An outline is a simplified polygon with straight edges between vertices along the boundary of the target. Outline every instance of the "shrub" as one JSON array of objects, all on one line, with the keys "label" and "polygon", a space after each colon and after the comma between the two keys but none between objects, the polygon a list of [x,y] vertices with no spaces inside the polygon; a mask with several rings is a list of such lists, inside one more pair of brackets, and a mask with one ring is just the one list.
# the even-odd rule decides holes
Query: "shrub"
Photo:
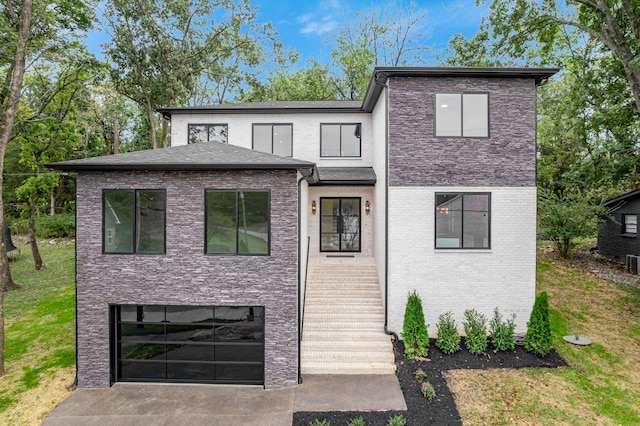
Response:
[{"label": "shrub", "polygon": [[478,355],[486,353],[487,343],[487,321],[485,316],[474,309],[470,310],[466,310],[464,313],[465,320],[463,322],[464,329],[466,334],[465,344],[470,353]]},{"label": "shrub", "polygon": [[494,311],[494,315],[490,322],[490,328],[491,342],[496,352],[497,351],[507,351],[514,350],[515,346],[515,320],[516,316],[514,313],[510,320],[504,322],[497,306]]},{"label": "shrub", "polygon": [[389,418],[388,422],[387,422],[386,426],[405,426],[406,424],[406,419],[401,415],[396,415],[396,416]]},{"label": "shrub", "polygon": [[527,327],[528,327],[525,339],[525,350],[533,353],[539,356],[545,356],[550,352],[552,340],[549,318],[549,313],[548,296],[545,291],[537,295]]},{"label": "shrub", "polygon": [[447,312],[440,315],[436,324],[437,330],[437,339],[435,344],[444,354],[452,354],[459,350],[460,350],[460,337],[452,312]]},{"label": "shrub", "polygon": [[429,401],[431,401],[435,398],[436,394],[434,387],[428,382],[424,382],[426,383],[422,383],[421,390],[421,392],[425,398]]},{"label": "shrub", "polygon": [[365,426],[365,422],[362,416],[361,416],[351,420],[347,423],[347,426]]},{"label": "shrub", "polygon": [[410,358],[414,358],[417,356],[427,356],[429,347],[429,337],[424,317],[421,299],[420,299],[415,290],[409,294],[404,319],[402,337],[404,342],[405,354]]},{"label": "shrub", "polygon": [[424,380],[427,378],[427,374],[420,368],[415,372],[415,378],[419,380]]},{"label": "shrub", "polygon": [[309,426],[330,426],[330,422],[324,419],[322,420],[315,419],[309,423]]},{"label": "shrub", "polygon": [[36,220],[36,233],[38,238],[52,238],[75,237],[75,216],[71,213],[66,213],[64,214],[57,214],[53,216],[45,215],[39,216]]}]

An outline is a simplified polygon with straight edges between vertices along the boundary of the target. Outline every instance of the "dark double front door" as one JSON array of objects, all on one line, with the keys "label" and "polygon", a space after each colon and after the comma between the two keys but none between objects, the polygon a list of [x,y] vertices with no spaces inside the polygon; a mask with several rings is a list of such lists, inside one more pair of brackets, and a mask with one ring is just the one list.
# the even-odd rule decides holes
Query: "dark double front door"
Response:
[{"label": "dark double front door", "polygon": [[361,198],[320,198],[320,250],[323,252],[361,252]]}]

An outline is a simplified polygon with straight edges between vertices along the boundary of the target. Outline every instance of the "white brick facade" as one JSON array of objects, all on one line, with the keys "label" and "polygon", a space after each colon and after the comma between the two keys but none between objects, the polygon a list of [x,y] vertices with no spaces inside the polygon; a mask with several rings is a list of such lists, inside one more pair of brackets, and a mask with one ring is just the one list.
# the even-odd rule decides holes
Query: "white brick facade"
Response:
[{"label": "white brick facade", "polygon": [[[389,329],[401,332],[408,293],[416,289],[421,296],[426,320],[432,337],[436,334],[435,325],[438,315],[451,310],[461,330],[464,310],[474,308],[490,318],[495,307],[499,307],[504,317],[510,317],[512,313],[516,314],[517,331],[525,331],[535,296],[536,218],[536,188],[486,187],[393,187],[389,189],[389,261],[388,265],[389,305]],[[434,249],[435,211],[435,192],[491,192],[491,250],[438,250]]]}]

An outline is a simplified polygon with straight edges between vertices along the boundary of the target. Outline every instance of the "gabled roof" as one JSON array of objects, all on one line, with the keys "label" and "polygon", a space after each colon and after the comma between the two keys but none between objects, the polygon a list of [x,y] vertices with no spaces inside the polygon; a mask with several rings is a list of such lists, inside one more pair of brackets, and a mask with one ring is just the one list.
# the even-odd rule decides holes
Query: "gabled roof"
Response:
[{"label": "gabled roof", "polygon": [[536,85],[542,85],[552,76],[560,70],[556,68],[497,68],[475,67],[375,67],[363,101],[282,101],[247,103],[213,105],[209,106],[187,107],[176,107],[158,108],[157,111],[168,117],[174,114],[220,112],[233,114],[250,113],[257,114],[279,112],[308,113],[323,112],[372,112],[384,85],[389,77],[461,77],[484,78],[529,78],[534,79]]},{"label": "gabled roof", "polygon": [[371,167],[317,167],[317,181],[312,184],[318,185],[367,185],[371,186],[376,184],[377,178],[373,168]]},{"label": "gabled roof", "polygon": [[264,153],[220,142],[205,142],[201,143],[167,148],[152,149],[127,153],[60,162],[47,164],[49,168],[64,171],[122,171],[145,170],[173,171],[210,170],[253,170],[310,169],[314,167],[314,163],[306,161]]},{"label": "gabled roof", "polygon": [[635,190],[622,195],[609,200],[603,203],[603,207],[608,207],[612,205],[632,198],[639,197],[640,197],[640,189]]}]

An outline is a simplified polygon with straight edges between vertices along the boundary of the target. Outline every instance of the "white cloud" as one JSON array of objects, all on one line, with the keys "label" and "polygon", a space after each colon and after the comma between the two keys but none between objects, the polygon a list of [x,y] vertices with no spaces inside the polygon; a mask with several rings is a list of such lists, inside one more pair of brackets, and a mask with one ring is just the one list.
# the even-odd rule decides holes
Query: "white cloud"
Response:
[{"label": "white cloud", "polygon": [[333,30],[338,26],[338,22],[334,20],[329,16],[324,17],[320,20],[314,20],[310,14],[309,14],[298,17],[298,21],[304,24],[300,31],[301,34],[321,36]]},{"label": "white cloud", "polygon": [[297,19],[298,22],[303,23],[307,22],[311,20],[313,16],[312,14],[306,14],[299,16]]}]

